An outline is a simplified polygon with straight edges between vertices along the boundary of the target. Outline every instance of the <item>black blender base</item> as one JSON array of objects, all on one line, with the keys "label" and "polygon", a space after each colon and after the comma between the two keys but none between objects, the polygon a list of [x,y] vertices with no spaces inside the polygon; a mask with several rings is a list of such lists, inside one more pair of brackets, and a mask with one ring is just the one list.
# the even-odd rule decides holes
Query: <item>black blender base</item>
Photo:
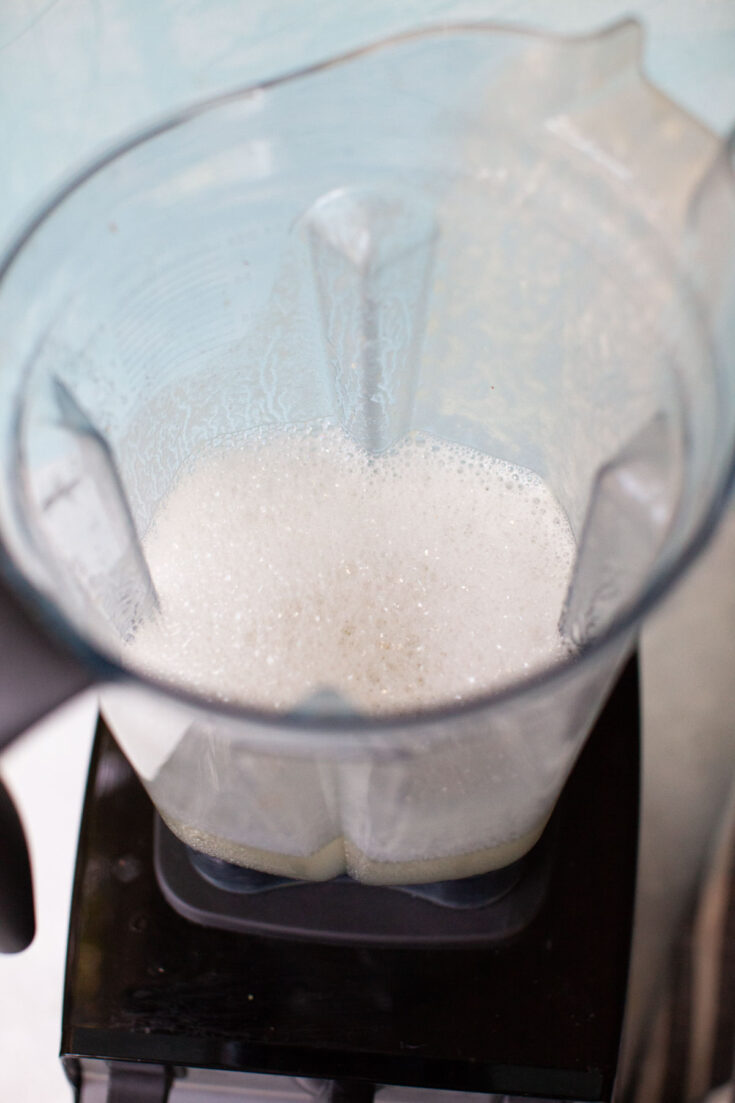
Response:
[{"label": "black blender base", "polygon": [[505,939],[520,932],[540,910],[549,876],[555,833],[553,822],[533,850],[522,860],[505,869],[460,881],[398,888],[362,885],[345,876],[323,883],[291,881],[233,867],[190,850],[156,817],[154,840],[154,859],[158,885],[171,906],[188,920],[206,926],[244,933],[259,933],[275,937],[372,944],[426,946],[467,944]]},{"label": "black blender base", "polygon": [[[360,1082],[579,1101],[609,1101],[613,1088],[625,998],[636,861],[638,785],[638,688],[636,662],[631,662],[621,677],[566,786],[554,816],[558,833],[549,865],[548,882],[537,915],[512,938],[473,940],[464,944],[302,939],[216,929],[188,921],[170,906],[159,887],[153,866],[154,810],[140,782],[103,724],[98,727],[82,821],[70,924],[61,1052],[71,1078],[83,1081],[90,1063],[106,1071],[110,1062],[146,1063],[178,1078],[194,1068],[225,1079],[264,1074],[354,1083]],[[455,924],[468,913],[420,903]],[[261,894],[278,903],[300,887]],[[361,894],[363,886],[343,886]]]}]

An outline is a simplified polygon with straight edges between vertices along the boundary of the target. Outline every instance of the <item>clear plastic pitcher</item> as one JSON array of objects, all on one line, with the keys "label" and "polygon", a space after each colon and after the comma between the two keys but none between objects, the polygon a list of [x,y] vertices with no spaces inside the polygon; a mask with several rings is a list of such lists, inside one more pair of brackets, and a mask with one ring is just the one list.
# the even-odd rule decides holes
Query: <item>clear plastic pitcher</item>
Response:
[{"label": "clear plastic pitcher", "polygon": [[[5,263],[0,292],[0,519],[9,570],[38,612],[97,671],[104,714],[168,826],[191,846],[228,861],[297,878],[326,879],[344,871],[371,884],[457,878],[508,865],[537,840],[647,611],[701,546],[722,506],[731,476],[735,423],[735,185],[719,141],[649,86],[639,73],[639,28],[628,22],[593,37],[562,40],[479,25],[420,31],[188,110],[122,146],[73,181],[36,219]],[[575,653],[502,691],[412,712],[363,715],[327,685],[289,712],[213,703],[185,686],[126,670],[120,644],[158,611],[141,539],[190,458],[249,431],[324,422],[338,422],[359,448],[378,455],[417,430],[522,466],[542,476],[564,509],[576,541],[577,558],[559,622]]]}]

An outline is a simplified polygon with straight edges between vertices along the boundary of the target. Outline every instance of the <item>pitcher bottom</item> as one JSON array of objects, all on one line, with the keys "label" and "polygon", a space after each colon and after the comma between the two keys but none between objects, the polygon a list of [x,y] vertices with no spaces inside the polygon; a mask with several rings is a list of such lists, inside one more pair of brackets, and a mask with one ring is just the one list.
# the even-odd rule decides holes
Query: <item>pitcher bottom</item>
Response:
[{"label": "pitcher bottom", "polygon": [[548,814],[530,831],[523,835],[503,843],[462,853],[427,858],[389,861],[371,858],[346,838],[339,837],[308,855],[293,855],[274,852],[225,839],[162,815],[167,826],[185,844],[208,855],[237,865],[267,873],[299,880],[324,881],[345,873],[361,883],[376,885],[416,884],[459,879],[484,873],[510,865],[525,855],[539,839],[548,821]]}]

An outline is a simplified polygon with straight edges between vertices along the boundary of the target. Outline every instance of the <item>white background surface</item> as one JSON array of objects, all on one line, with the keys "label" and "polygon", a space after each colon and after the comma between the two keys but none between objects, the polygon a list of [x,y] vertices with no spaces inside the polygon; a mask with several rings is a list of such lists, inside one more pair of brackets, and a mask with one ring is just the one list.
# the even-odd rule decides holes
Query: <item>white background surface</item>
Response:
[{"label": "white background surface", "polygon": [[[86,159],[123,134],[171,108],[206,94],[321,58],[404,26],[438,21],[450,14],[465,18],[491,18],[568,31],[593,29],[624,14],[641,14],[648,33],[644,63],[651,79],[717,131],[724,132],[735,116],[735,1],[731,0],[652,0],[628,5],[609,0],[518,0],[452,4],[446,0],[177,0],[0,0],[0,143],[4,163],[0,178],[0,242],[7,238],[48,191]],[[735,641],[735,524],[731,515],[713,552],[650,627],[644,655],[646,725],[668,733],[665,754],[652,739],[646,754],[659,756],[661,818],[679,836],[675,862],[650,878],[652,907],[665,907],[667,876],[683,876],[701,851],[715,810],[727,794],[733,758]],[[29,733],[5,758],[2,770],[21,807],[30,836],[37,892],[38,934],[32,949],[14,958],[0,958],[0,1102],[67,1103],[72,1096],[57,1063],[67,915],[74,853],[95,705],[88,696]],[[689,791],[673,808],[674,772],[689,771]]]}]

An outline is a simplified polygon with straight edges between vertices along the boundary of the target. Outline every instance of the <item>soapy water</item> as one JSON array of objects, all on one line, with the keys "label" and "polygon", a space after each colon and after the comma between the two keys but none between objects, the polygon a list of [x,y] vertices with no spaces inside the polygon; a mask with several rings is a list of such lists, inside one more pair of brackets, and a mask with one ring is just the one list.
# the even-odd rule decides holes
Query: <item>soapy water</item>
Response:
[{"label": "soapy water", "polygon": [[467,700],[522,678],[569,653],[557,627],[575,553],[574,539],[562,509],[538,475],[475,450],[415,433],[386,453],[374,457],[353,443],[341,428],[327,425],[255,434],[202,455],[184,471],[156,515],[142,545],[159,599],[159,612],[144,623],[125,648],[125,663],[220,702],[289,711],[325,687],[338,692],[353,709],[366,713],[412,710]]}]

